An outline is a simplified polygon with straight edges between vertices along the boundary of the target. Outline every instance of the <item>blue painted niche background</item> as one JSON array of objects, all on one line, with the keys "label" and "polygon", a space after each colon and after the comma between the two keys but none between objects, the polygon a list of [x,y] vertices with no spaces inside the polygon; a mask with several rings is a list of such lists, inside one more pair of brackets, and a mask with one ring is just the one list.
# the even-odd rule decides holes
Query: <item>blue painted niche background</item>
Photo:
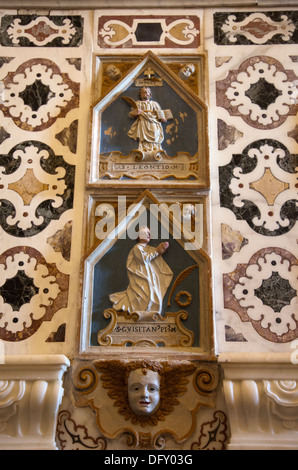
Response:
[{"label": "blue painted niche background", "polygon": [[[165,136],[162,147],[170,157],[174,157],[179,151],[188,152],[192,158],[198,151],[198,136],[197,113],[178,95],[176,91],[163,80],[163,86],[154,86],[150,87],[152,92],[152,101],[157,101],[162,109],[171,109],[174,119],[162,124]],[[125,96],[132,97],[135,101],[139,100],[139,90],[141,89],[133,84],[128,88],[102,112],[101,121],[101,139],[99,154],[106,155],[112,151],[120,151],[125,157],[131,151],[138,148],[138,142],[127,136],[127,134],[135,119],[128,116],[131,110],[131,106],[120,97]],[[171,126],[171,133],[166,132],[167,126]]]},{"label": "blue painted niche background", "polygon": [[[138,241],[127,238],[125,239],[118,239],[110,249],[99,261],[94,268],[94,278],[92,308],[91,333],[90,342],[90,346],[98,346],[97,338],[98,332],[109,326],[110,320],[104,318],[103,314],[104,310],[113,307],[109,299],[109,294],[122,291],[126,289],[128,285],[128,279],[126,271],[126,263],[129,252]],[[197,264],[195,260],[190,256],[172,236],[167,239],[153,239],[149,242],[151,246],[156,246],[163,241],[168,241],[170,245],[163,257],[166,262],[173,271],[173,279],[164,298],[163,304],[162,315],[168,312],[176,312],[183,310],[188,311],[188,320],[182,321],[182,325],[194,333],[194,340],[193,347],[199,347],[200,343],[199,339],[200,335],[199,326],[200,322],[199,283],[200,269],[194,269],[185,280],[184,280],[176,287],[171,299],[171,306],[167,307],[168,300],[172,286],[179,275],[183,271],[189,267]],[[188,291],[192,296],[192,303],[187,307],[179,307],[175,301],[175,297],[178,292],[184,290]]]}]

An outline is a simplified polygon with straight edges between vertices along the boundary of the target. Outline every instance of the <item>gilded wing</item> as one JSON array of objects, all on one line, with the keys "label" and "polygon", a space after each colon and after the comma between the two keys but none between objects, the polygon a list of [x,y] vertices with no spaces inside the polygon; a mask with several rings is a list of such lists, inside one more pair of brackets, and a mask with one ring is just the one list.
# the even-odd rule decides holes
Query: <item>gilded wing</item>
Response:
[{"label": "gilded wing", "polygon": [[187,385],[189,381],[188,376],[194,373],[196,369],[196,365],[189,363],[184,363],[175,365],[169,364],[164,367],[163,374],[166,386],[165,387],[165,398],[164,403],[167,413],[173,410],[175,405],[177,405],[180,403],[177,397],[182,396],[187,390]]},{"label": "gilded wing", "polygon": [[94,364],[97,370],[101,372],[101,379],[103,387],[108,390],[108,394],[112,399],[117,400],[121,399],[125,385],[125,374],[126,368],[124,364],[116,360],[110,361],[95,361]]}]

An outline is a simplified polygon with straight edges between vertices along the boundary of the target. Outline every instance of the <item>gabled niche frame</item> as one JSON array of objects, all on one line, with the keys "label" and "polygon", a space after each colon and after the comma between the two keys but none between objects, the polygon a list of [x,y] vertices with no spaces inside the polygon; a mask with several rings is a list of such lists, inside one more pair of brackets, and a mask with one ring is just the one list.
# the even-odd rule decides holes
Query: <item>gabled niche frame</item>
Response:
[{"label": "gabled niche frame", "polygon": [[[167,63],[157,56],[152,51],[148,51],[142,58],[136,58],[136,64],[129,71],[125,73],[123,79],[118,82],[92,106],[90,141],[89,147],[90,151],[89,165],[86,184],[88,188],[110,188],[111,186],[117,188],[122,188],[128,185],[143,188],[184,188],[206,189],[210,188],[209,150],[208,139],[208,110],[207,106],[199,96],[190,88],[186,84],[178,75],[171,70]],[[197,171],[198,175],[197,179],[181,179],[169,176],[169,178],[163,179],[147,179],[141,177],[137,179],[119,179],[115,178],[104,179],[100,177],[99,164],[99,158],[101,138],[102,113],[107,109],[110,104],[119,99],[121,94],[151,65],[160,76],[189,106],[196,114],[197,118],[198,152],[194,161],[197,165]],[[179,152],[183,153],[183,147]],[[124,135],[123,138],[130,139]],[[126,109],[128,114],[129,108]]]},{"label": "gabled niche frame", "polygon": [[[200,304],[200,318],[198,318],[200,335],[200,347],[141,347],[137,346],[133,347],[113,346],[92,346],[90,340],[91,336],[92,316],[94,268],[98,262],[109,250],[117,240],[126,230],[128,225],[134,221],[141,205],[148,209],[150,204],[161,205],[160,201],[154,196],[150,190],[145,190],[134,202],[134,207],[116,227],[109,238],[107,238],[100,243],[96,243],[89,251],[86,255],[84,260],[83,287],[80,336],[80,355],[90,357],[117,357],[125,355],[125,357],[146,357],[159,358],[161,354],[165,357],[174,358],[199,359],[197,360],[214,358],[213,316],[212,293],[212,285],[211,260],[207,252],[201,246],[196,250],[189,252],[195,263],[200,266],[199,291],[203,293],[199,300]],[[174,225],[177,222],[171,213],[169,219],[169,227],[170,233],[173,233]],[[177,242],[183,247],[189,240],[186,232]]]}]

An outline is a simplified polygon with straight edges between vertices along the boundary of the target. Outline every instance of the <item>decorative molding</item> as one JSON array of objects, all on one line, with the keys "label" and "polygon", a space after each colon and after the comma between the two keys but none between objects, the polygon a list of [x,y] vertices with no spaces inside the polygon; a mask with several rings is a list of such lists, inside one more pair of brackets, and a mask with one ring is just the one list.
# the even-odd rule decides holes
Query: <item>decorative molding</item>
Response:
[{"label": "decorative molding", "polygon": [[17,356],[4,356],[5,362],[0,364],[0,450],[56,450],[55,436],[56,428],[56,420],[63,393],[63,385],[62,380],[64,373],[69,366],[69,359],[63,355]]},{"label": "decorative molding", "polygon": [[[255,9],[274,6],[280,7],[280,0],[201,0],[197,1],[193,0],[166,0],[161,4],[160,0],[128,0],[125,4],[125,8],[155,8],[159,9],[164,8],[197,8],[251,6]],[[78,0],[60,0],[58,4],[55,0],[41,0],[37,2],[34,0],[9,0],[11,1],[4,0],[0,2],[0,8],[23,8],[36,9],[40,10],[49,8],[55,10],[63,9],[78,10],[82,10],[82,3]],[[123,8],[123,0],[110,0],[108,4],[103,0],[86,0],[84,3],[84,9],[98,9],[102,8],[106,9]],[[297,6],[297,0],[285,0],[282,7],[293,6]]]},{"label": "decorative molding", "polygon": [[298,373],[297,364],[291,361],[292,357],[290,353],[278,354],[273,353],[255,354],[224,353],[218,357],[224,372],[223,386],[231,430],[231,438],[228,450],[286,450],[297,449],[298,427]]}]

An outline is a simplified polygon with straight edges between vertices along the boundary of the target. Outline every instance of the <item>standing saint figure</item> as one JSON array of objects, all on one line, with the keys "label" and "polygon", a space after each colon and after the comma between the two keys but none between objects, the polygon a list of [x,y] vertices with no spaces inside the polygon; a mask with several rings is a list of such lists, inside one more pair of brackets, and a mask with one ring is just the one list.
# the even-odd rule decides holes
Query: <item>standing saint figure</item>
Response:
[{"label": "standing saint figure", "polygon": [[166,122],[166,117],[158,118],[158,112],[162,110],[157,101],[151,101],[151,89],[148,87],[143,87],[140,89],[139,96],[140,100],[136,101],[136,107],[128,114],[132,118],[137,118],[131,127],[127,135],[131,138],[139,141],[139,150],[144,151],[158,151],[162,149],[161,144],[164,139],[164,134],[161,122]]},{"label": "standing saint figure", "polygon": [[157,248],[148,246],[150,239],[150,231],[148,227],[142,226],[139,232],[139,241],[129,253],[126,264],[129,284],[126,290],[122,292],[111,294],[109,298],[113,304],[113,308],[118,311],[125,311],[129,313],[136,312],[157,312],[161,315],[163,299],[170,284],[173,276],[173,273],[162,257],[169,246],[169,242],[163,242]]}]

